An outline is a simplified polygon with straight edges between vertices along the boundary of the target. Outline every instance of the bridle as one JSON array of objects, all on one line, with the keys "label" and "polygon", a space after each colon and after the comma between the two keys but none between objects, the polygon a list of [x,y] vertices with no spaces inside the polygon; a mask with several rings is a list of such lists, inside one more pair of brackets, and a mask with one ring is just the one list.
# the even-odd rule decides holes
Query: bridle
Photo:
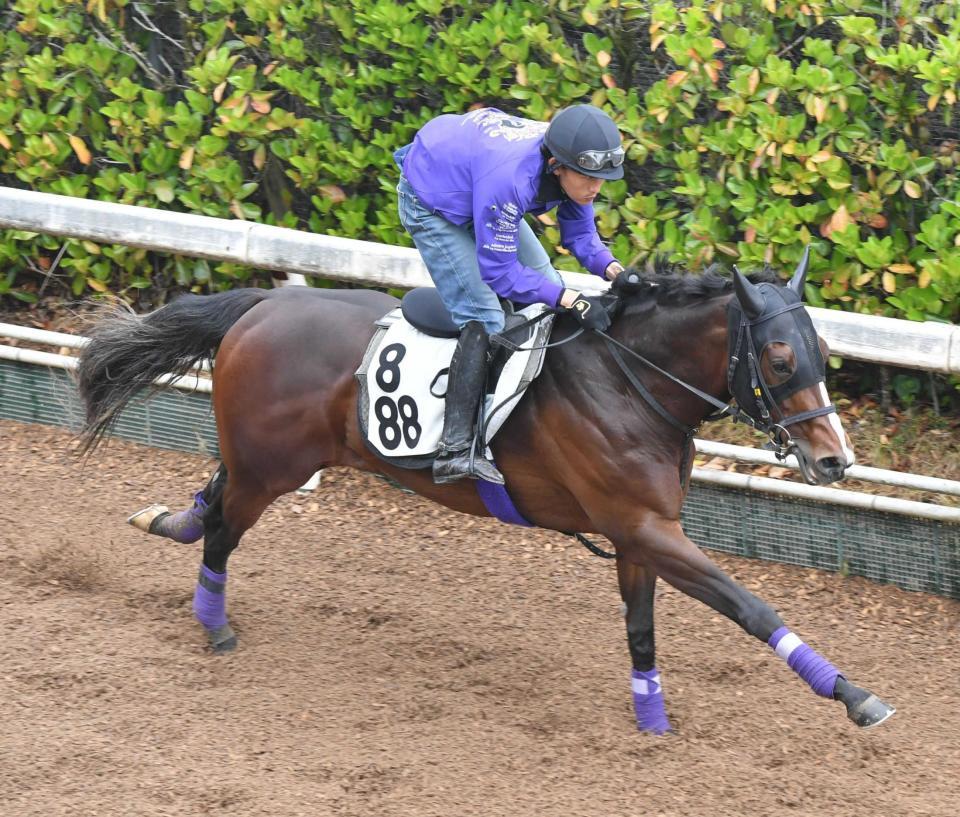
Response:
[{"label": "bridle", "polygon": [[[836,412],[833,403],[787,416],[780,407],[780,403],[795,392],[824,381],[824,362],[809,314],[804,311],[802,296],[809,256],[808,246],[794,275],[786,286],[780,287],[767,283],[753,284],[734,267],[734,297],[728,305],[728,345],[727,386],[732,399],[725,403],[677,377],[603,331],[589,330],[603,339],[611,356],[631,386],[660,418],[684,435],[683,452],[680,465],[681,485],[685,483],[691,441],[702,423],[729,416],[768,435],[772,451],[781,462],[800,448],[790,432],[790,426]],[[629,367],[624,354],[706,402],[715,410],[695,426],[689,426],[670,413]],[[788,338],[797,362],[796,369],[785,382],[771,386],[764,377],[760,363],[763,347],[772,340]],[[492,342],[515,351],[520,347],[505,336],[521,330],[555,312],[547,310],[539,315],[492,337]],[[552,348],[572,341],[586,331],[581,328],[564,339],[535,348]],[[796,456],[802,471],[809,478],[808,469],[802,456]],[[650,282],[647,287],[654,290],[658,284]]]},{"label": "bridle", "polygon": [[[735,383],[739,376],[741,367],[745,367],[750,386],[750,400],[741,395],[738,420],[743,420],[770,437],[775,455],[781,462],[798,447],[788,427],[797,423],[836,412],[836,406],[832,404],[796,413],[788,416],[784,414],[763,374],[760,364],[761,351],[757,349],[753,329],[781,315],[797,309],[803,309],[803,302],[797,302],[783,306],[750,321],[741,310],[736,337],[729,337],[731,352],[728,363],[727,384],[731,395],[735,394]],[[800,384],[794,391],[813,385],[824,378],[820,377],[812,382]],[[806,349],[806,345],[798,345],[802,349]]]}]

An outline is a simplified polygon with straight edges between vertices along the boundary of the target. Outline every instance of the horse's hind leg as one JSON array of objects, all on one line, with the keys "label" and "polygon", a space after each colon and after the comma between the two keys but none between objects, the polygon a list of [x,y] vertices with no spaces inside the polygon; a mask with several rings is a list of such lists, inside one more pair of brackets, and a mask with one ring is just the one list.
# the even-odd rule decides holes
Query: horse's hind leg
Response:
[{"label": "horse's hind leg", "polygon": [[786,627],[772,608],[735,582],[701,552],[699,548],[685,536],[678,521],[660,518],[648,519],[636,532],[635,543],[641,548],[645,559],[667,582],[733,620],[749,633],[769,644],[818,695],[843,702],[849,716],[858,726],[867,727],[881,723],[896,711],[868,691],[853,685],[828,661],[803,642]]},{"label": "horse's hind leg", "polygon": [[634,708],[638,730],[660,735],[672,730],[665,710],[660,675],[655,665],[654,620],[654,598],[656,573],[648,567],[618,559],[617,566],[619,590],[623,601],[629,648],[632,661],[631,685]]},{"label": "horse's hind leg", "polygon": [[211,646],[215,652],[226,652],[236,647],[237,640],[226,615],[227,560],[237,546],[241,537],[257,520],[264,510],[275,497],[268,494],[252,480],[239,478],[234,474],[228,474],[222,465],[217,473],[222,476],[208,485],[212,490],[206,499],[207,507],[203,515],[204,541],[203,557],[193,601],[194,614],[207,631]]},{"label": "horse's hind leg", "polygon": [[196,492],[192,507],[172,514],[165,505],[153,504],[135,513],[128,518],[128,523],[139,529],[151,534],[158,535],[185,544],[193,543],[200,539],[204,532],[203,518],[217,487],[217,483],[226,476],[225,466],[221,463],[202,491]]}]

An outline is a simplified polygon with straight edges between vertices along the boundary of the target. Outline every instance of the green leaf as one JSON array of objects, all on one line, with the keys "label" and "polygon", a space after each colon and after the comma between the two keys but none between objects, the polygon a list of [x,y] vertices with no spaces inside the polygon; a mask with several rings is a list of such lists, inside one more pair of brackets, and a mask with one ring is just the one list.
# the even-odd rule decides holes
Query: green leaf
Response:
[{"label": "green leaf", "polygon": [[151,183],[151,189],[154,195],[161,201],[165,203],[171,203],[174,199],[174,189],[170,182],[166,180],[158,180]]}]

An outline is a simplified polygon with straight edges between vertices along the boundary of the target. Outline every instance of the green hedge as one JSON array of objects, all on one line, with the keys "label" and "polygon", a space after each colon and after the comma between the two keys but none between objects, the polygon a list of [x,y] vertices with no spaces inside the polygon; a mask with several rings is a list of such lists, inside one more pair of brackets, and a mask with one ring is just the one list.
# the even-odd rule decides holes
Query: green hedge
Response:
[{"label": "green hedge", "polygon": [[[923,319],[960,320],[960,205],[957,201],[959,149],[951,126],[960,75],[960,3],[754,0],[679,3],[614,0],[485,2],[466,0],[141,0],[15,0],[0,15],[0,183],[75,196],[246,219],[390,243],[409,243],[395,213],[393,152],[433,115],[493,104],[532,118],[544,118],[571,101],[593,101],[614,113],[629,144],[627,178],[605,186],[599,226],[620,259],[633,262],[660,251],[697,269],[715,260],[791,267],[808,241],[816,250],[807,297],[816,304]],[[9,231],[0,235],[0,292],[30,301],[43,286],[137,294],[161,300],[170,287],[224,288],[257,274],[246,268],[70,240],[53,276],[46,275],[63,240]],[[554,249],[557,228],[543,223],[545,245]],[[558,267],[576,268],[572,258],[559,256]]]}]

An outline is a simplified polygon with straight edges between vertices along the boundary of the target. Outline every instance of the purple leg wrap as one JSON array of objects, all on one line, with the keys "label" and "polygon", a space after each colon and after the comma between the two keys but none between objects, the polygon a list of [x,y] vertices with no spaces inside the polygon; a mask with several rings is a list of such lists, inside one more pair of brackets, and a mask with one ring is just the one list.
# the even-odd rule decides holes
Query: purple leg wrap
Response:
[{"label": "purple leg wrap", "polygon": [[193,603],[193,610],[197,619],[209,630],[215,630],[228,624],[225,609],[225,592],[227,577],[226,573],[220,574],[213,571],[201,563],[197,586],[195,591]]},{"label": "purple leg wrap", "polygon": [[203,521],[203,515],[207,508],[207,504],[203,499],[201,491],[195,495],[194,505],[189,509],[164,517],[157,521],[157,533],[180,543],[189,544],[195,542],[201,538],[204,532]]},{"label": "purple leg wrap", "polygon": [[781,627],[772,634],[768,643],[813,690],[817,694],[823,697],[832,699],[837,679],[841,674],[829,661],[803,642],[786,627]]},{"label": "purple leg wrap", "polygon": [[633,696],[634,709],[639,730],[661,735],[672,730],[665,710],[659,671],[654,668],[649,671],[632,670],[631,681]]}]

